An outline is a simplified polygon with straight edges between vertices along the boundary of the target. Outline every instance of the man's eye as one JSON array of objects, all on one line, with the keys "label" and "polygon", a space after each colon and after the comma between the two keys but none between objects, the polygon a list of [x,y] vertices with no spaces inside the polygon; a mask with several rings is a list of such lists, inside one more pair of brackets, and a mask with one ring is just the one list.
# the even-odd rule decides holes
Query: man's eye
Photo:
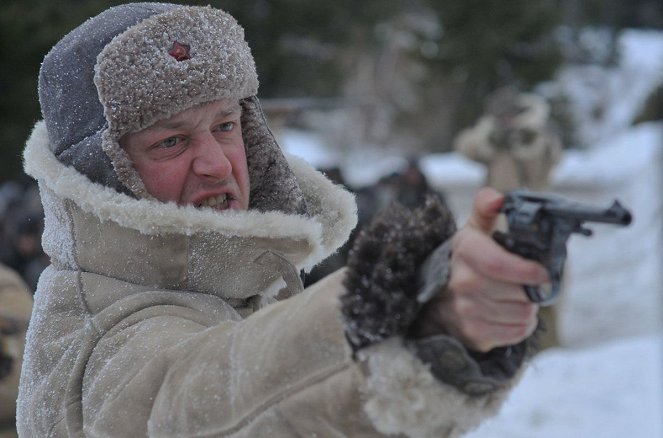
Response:
[{"label": "man's eye", "polygon": [[231,132],[235,125],[235,122],[226,122],[217,126],[216,130],[223,132]]},{"label": "man's eye", "polygon": [[160,142],[157,146],[163,148],[171,148],[177,145],[182,140],[178,137],[173,136],[175,137],[170,137]]}]

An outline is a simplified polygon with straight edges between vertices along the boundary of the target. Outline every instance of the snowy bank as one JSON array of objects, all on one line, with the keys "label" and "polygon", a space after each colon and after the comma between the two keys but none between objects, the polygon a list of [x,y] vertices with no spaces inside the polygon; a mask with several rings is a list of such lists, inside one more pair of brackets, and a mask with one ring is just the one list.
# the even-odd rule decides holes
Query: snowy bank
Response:
[{"label": "snowy bank", "polygon": [[663,357],[663,337],[647,336],[627,340],[617,341],[599,346],[580,350],[547,350],[537,356],[520,383],[514,390],[505,404],[499,416],[486,422],[478,429],[468,434],[466,438],[572,438],[579,437],[624,438],[657,438],[663,436],[663,372],[660,364]]}]

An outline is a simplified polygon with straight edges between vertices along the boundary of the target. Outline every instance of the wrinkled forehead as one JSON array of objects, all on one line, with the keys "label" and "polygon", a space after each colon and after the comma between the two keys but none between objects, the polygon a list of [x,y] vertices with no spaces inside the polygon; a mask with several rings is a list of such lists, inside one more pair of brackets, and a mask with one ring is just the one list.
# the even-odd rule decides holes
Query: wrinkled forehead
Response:
[{"label": "wrinkled forehead", "polygon": [[220,99],[210,102],[199,104],[163,119],[159,119],[149,126],[139,131],[129,132],[120,137],[119,142],[120,146],[126,150],[128,146],[133,145],[137,142],[146,141],[155,136],[163,135],[166,133],[171,134],[175,131],[195,129],[196,128],[219,123],[233,119],[239,119],[242,114],[242,108],[239,101],[235,99]]},{"label": "wrinkled forehead", "polygon": [[230,116],[241,116],[242,108],[239,101],[235,99],[221,99],[210,102],[207,102],[199,104],[170,116],[156,121],[143,130],[162,128],[175,128],[190,124],[196,124],[201,121],[213,121],[226,118]]},{"label": "wrinkled forehead", "polygon": [[99,54],[95,68],[95,82],[112,137],[118,138],[125,133],[138,131],[189,109],[208,102],[223,100],[236,102],[257,93],[258,83],[254,62],[242,29],[232,17],[223,11],[210,8],[182,7],[153,16],[128,29],[114,38]]}]

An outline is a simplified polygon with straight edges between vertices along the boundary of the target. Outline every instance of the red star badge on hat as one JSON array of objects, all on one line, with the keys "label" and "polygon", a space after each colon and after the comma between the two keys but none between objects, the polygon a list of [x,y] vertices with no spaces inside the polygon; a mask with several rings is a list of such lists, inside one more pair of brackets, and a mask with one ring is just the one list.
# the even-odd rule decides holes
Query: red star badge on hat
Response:
[{"label": "red star badge on hat", "polygon": [[171,56],[175,58],[178,62],[180,61],[187,60],[191,58],[190,53],[190,45],[184,44],[177,41],[174,41],[172,46],[168,53]]}]

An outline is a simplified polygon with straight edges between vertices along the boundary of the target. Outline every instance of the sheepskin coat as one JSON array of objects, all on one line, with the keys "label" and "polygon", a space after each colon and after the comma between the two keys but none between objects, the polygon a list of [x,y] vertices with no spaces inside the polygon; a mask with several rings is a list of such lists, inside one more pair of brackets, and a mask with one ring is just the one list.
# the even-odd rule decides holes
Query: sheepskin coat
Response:
[{"label": "sheepskin coat", "polygon": [[346,240],[357,219],[353,197],[299,159],[287,159],[307,200],[310,215],[255,211],[221,213],[132,197],[95,183],[54,157],[43,122],[37,124],[25,151],[26,170],[38,180],[46,212],[44,246],[53,261],[39,280],[21,377],[17,424],[22,437],[73,436],[273,436],[456,436],[496,411],[506,389],[474,397],[441,382],[395,337],[364,349],[354,356],[345,336],[337,297],[344,292],[342,269],[301,292],[298,272],[320,262]]}]

